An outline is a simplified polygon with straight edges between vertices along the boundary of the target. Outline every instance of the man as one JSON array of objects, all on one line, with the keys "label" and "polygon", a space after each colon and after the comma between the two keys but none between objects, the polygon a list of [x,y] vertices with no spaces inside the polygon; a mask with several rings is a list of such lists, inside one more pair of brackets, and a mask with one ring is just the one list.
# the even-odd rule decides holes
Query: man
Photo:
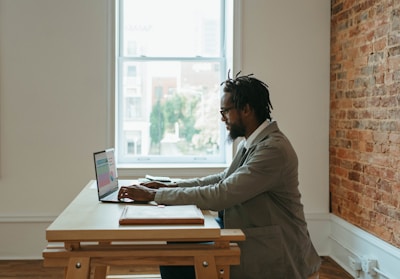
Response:
[{"label": "man", "polygon": [[[220,173],[200,178],[186,179],[170,185],[155,182],[120,188],[119,197],[143,201],[155,201],[160,204],[174,205],[183,204],[195,204],[200,208],[221,211],[225,228],[239,228],[246,234],[246,241],[237,243],[241,249],[241,266],[231,266],[231,278],[242,279],[303,279],[318,271],[320,264],[320,259],[315,250],[309,236],[298,186],[298,161],[297,156],[289,141],[280,130],[270,114],[272,107],[269,96],[268,85],[250,75],[228,78],[224,83],[224,93],[221,99],[221,119],[225,124],[231,139],[245,137],[238,147],[238,151],[231,164],[227,169]],[[174,278],[191,268],[192,277],[194,273],[192,266],[180,270],[175,267],[162,267],[161,272],[162,278]],[[191,278],[184,274],[182,278]],[[169,273],[174,271],[178,274]]]}]

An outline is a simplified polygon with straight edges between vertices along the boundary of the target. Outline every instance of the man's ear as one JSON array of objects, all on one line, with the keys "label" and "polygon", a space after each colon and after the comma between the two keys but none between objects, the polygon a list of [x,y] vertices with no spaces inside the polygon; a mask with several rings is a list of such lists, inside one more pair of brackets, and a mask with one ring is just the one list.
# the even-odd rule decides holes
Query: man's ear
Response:
[{"label": "man's ear", "polygon": [[245,116],[246,115],[250,114],[253,110],[250,106],[251,105],[247,104],[242,108],[242,112]]}]

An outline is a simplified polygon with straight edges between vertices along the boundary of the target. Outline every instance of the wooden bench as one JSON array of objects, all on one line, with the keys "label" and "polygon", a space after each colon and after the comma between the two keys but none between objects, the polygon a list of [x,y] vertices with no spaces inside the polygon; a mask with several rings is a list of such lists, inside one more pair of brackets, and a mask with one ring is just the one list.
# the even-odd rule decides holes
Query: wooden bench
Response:
[{"label": "wooden bench", "polygon": [[105,279],[109,271],[109,266],[133,266],[176,265],[190,265],[195,266],[196,278],[201,279],[229,279],[229,265],[240,265],[240,250],[236,243],[232,243],[232,241],[244,241],[244,235],[239,230],[221,230],[221,238],[216,242],[193,243],[149,244],[137,244],[105,242],[91,243],[70,242],[59,245],[49,244],[43,252],[44,262],[44,267],[65,267],[65,279],[89,278],[93,267],[94,279]]}]

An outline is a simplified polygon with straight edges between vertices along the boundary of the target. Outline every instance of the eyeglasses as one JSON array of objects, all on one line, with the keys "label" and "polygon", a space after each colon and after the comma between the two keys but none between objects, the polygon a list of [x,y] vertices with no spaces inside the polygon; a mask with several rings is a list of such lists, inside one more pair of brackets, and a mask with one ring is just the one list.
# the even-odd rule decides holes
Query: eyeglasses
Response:
[{"label": "eyeglasses", "polygon": [[222,117],[226,117],[225,116],[230,110],[234,109],[233,105],[232,107],[224,108],[220,110],[220,115],[221,113]]}]

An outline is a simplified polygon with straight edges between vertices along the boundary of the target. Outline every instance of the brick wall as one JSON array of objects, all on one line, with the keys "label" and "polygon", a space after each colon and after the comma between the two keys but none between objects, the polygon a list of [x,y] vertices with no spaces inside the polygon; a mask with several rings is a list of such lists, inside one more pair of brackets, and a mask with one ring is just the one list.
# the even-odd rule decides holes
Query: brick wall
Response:
[{"label": "brick wall", "polygon": [[388,242],[396,247],[400,247],[400,0],[363,1],[351,0],[331,0],[331,72],[330,105],[330,188],[332,213]]}]

